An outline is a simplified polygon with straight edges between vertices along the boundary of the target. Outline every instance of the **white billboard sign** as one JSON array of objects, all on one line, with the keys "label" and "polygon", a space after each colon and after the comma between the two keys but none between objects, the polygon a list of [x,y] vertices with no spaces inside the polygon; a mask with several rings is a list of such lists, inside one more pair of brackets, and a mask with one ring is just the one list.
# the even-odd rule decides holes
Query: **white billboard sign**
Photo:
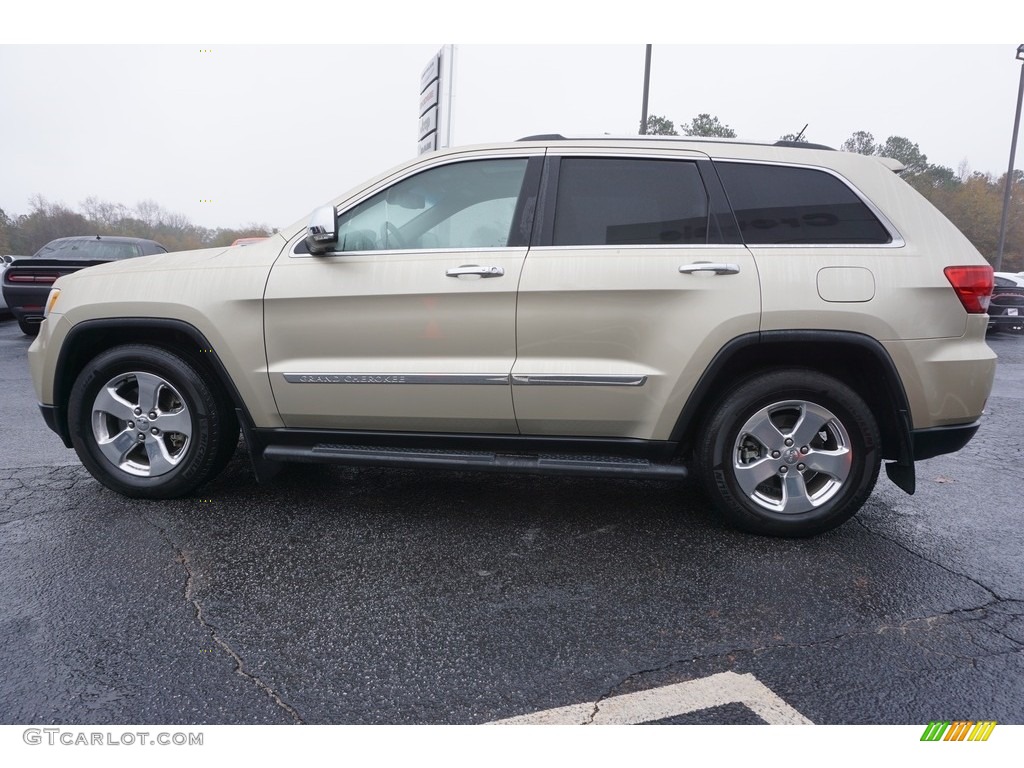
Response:
[{"label": "white billboard sign", "polygon": [[451,146],[452,77],[454,68],[454,46],[446,45],[429,61],[421,74],[417,137],[419,154]]}]

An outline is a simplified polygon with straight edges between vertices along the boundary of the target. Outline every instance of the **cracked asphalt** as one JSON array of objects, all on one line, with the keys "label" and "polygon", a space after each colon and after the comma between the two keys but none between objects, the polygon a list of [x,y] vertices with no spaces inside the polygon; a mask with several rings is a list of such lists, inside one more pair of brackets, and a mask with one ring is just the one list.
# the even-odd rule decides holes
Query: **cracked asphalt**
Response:
[{"label": "cracked asphalt", "polygon": [[[1024,337],[992,337],[1001,364],[983,427],[964,451],[918,464],[918,494],[906,496],[883,477],[859,517],[834,532],[806,541],[762,539],[733,532],[719,522],[695,487],[687,484],[303,466],[288,467],[272,485],[256,486],[242,445],[226,471],[194,498],[159,502],[128,500],[98,485],[44,425],[36,410],[24,355],[29,343],[12,321],[0,321],[0,696],[0,722],[7,724],[231,723],[474,724],[605,698],[730,671],[752,674],[813,723],[925,723],[939,718],[1024,723],[1024,543],[1019,486],[1024,455]],[[756,714],[737,703],[660,721],[675,723],[760,723]]]}]

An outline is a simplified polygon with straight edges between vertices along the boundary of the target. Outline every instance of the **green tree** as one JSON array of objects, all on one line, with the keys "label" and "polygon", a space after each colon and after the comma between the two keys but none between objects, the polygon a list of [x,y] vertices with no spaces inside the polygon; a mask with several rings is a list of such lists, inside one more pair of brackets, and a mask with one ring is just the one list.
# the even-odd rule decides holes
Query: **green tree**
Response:
[{"label": "green tree", "polygon": [[0,211],[0,256],[12,253],[10,239],[11,233],[14,223],[1,208]]},{"label": "green tree", "polygon": [[700,113],[687,124],[680,126],[683,134],[688,136],[705,137],[735,138],[737,134],[730,126],[722,124],[717,116],[713,116],[708,113]]},{"label": "green tree", "polygon": [[902,163],[910,174],[918,174],[926,172],[929,168],[927,156],[923,154],[917,144],[904,137],[898,136],[890,136],[882,145],[878,147],[875,154],[895,159]]},{"label": "green tree", "polygon": [[674,122],[662,116],[654,115],[649,115],[646,124],[646,135],[662,135],[677,136],[678,134],[675,128]]},{"label": "green tree", "polygon": [[871,133],[864,131],[856,131],[851,137],[845,140],[841,146],[841,150],[866,155],[874,155],[878,154],[874,138]]},{"label": "green tree", "polygon": [[779,137],[779,141],[798,142],[803,143],[807,143],[807,138],[802,134],[795,134],[789,133]]}]

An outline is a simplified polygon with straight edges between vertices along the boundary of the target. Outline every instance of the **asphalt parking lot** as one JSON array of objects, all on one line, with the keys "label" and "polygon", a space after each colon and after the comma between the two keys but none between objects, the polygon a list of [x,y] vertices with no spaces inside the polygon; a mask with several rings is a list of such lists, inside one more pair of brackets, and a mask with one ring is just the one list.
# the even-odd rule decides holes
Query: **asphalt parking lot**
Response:
[{"label": "asphalt parking lot", "polygon": [[213,723],[473,724],[580,706],[580,722],[599,722],[602,710],[622,697],[720,676],[756,682],[759,693],[652,711],[634,721],[670,723],[762,723],[772,718],[751,701],[760,696],[812,723],[926,724],[939,718],[1024,723],[1024,555],[1020,484],[1024,455],[1024,337],[992,337],[1001,364],[982,430],[963,451],[918,464],[918,494],[908,497],[883,477],[856,520],[816,539],[795,541],[750,537],[725,528],[690,484],[302,466],[289,467],[273,485],[256,486],[242,445],[225,473],[194,498],[162,502],[130,501],[98,485],[46,427],[37,413],[24,357],[30,341],[7,319],[0,322],[0,675],[0,724]]}]

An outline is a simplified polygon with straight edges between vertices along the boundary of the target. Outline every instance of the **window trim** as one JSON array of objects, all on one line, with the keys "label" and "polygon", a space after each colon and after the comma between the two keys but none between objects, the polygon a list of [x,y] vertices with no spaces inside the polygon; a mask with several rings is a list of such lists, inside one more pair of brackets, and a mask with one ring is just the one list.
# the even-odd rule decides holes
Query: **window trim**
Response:
[{"label": "window trim", "polygon": [[[891,240],[887,243],[747,243],[743,237],[742,231],[737,228],[739,238],[736,245],[743,245],[749,248],[784,249],[794,248],[799,249],[811,248],[818,249],[824,248],[855,249],[901,248],[906,246],[906,242],[902,235],[889,218],[863,193],[848,179],[833,169],[825,167],[805,164],[737,158],[728,158],[712,157],[712,162],[715,166],[720,163],[755,165],[803,169],[820,172],[830,175],[846,186],[870,211],[888,233]],[[718,179],[727,197],[728,193],[724,183]],[[729,200],[730,209],[735,213]]]},{"label": "window trim", "polygon": [[[579,150],[546,155],[536,216],[530,248],[573,251],[588,250],[620,251],[641,249],[670,250],[732,246],[724,242],[723,228],[738,228],[724,193],[724,189],[707,156],[697,153],[684,155],[672,153],[627,153],[623,152],[607,153]],[[559,245],[553,243],[555,215],[561,164],[566,159],[667,161],[694,164],[707,196],[707,215],[708,237],[705,243]]]},{"label": "window trim", "polygon": [[[306,228],[300,229],[288,246],[288,258],[311,258],[322,259],[358,255],[409,254],[498,252],[527,249],[535,229],[536,212],[539,208],[537,201],[542,174],[541,169],[545,154],[543,150],[526,152],[508,152],[450,156],[437,160],[408,167],[401,172],[372,184],[335,206],[335,216],[339,217],[380,193],[418,174],[449,165],[489,160],[502,160],[525,159],[527,163],[513,215],[513,220],[510,232],[509,245],[485,248],[411,248],[384,250],[379,249],[351,251],[335,251],[316,256],[299,249],[303,247],[306,235]],[[531,209],[527,202],[532,199],[534,203]],[[526,235],[524,242],[522,235],[525,231]]]}]

